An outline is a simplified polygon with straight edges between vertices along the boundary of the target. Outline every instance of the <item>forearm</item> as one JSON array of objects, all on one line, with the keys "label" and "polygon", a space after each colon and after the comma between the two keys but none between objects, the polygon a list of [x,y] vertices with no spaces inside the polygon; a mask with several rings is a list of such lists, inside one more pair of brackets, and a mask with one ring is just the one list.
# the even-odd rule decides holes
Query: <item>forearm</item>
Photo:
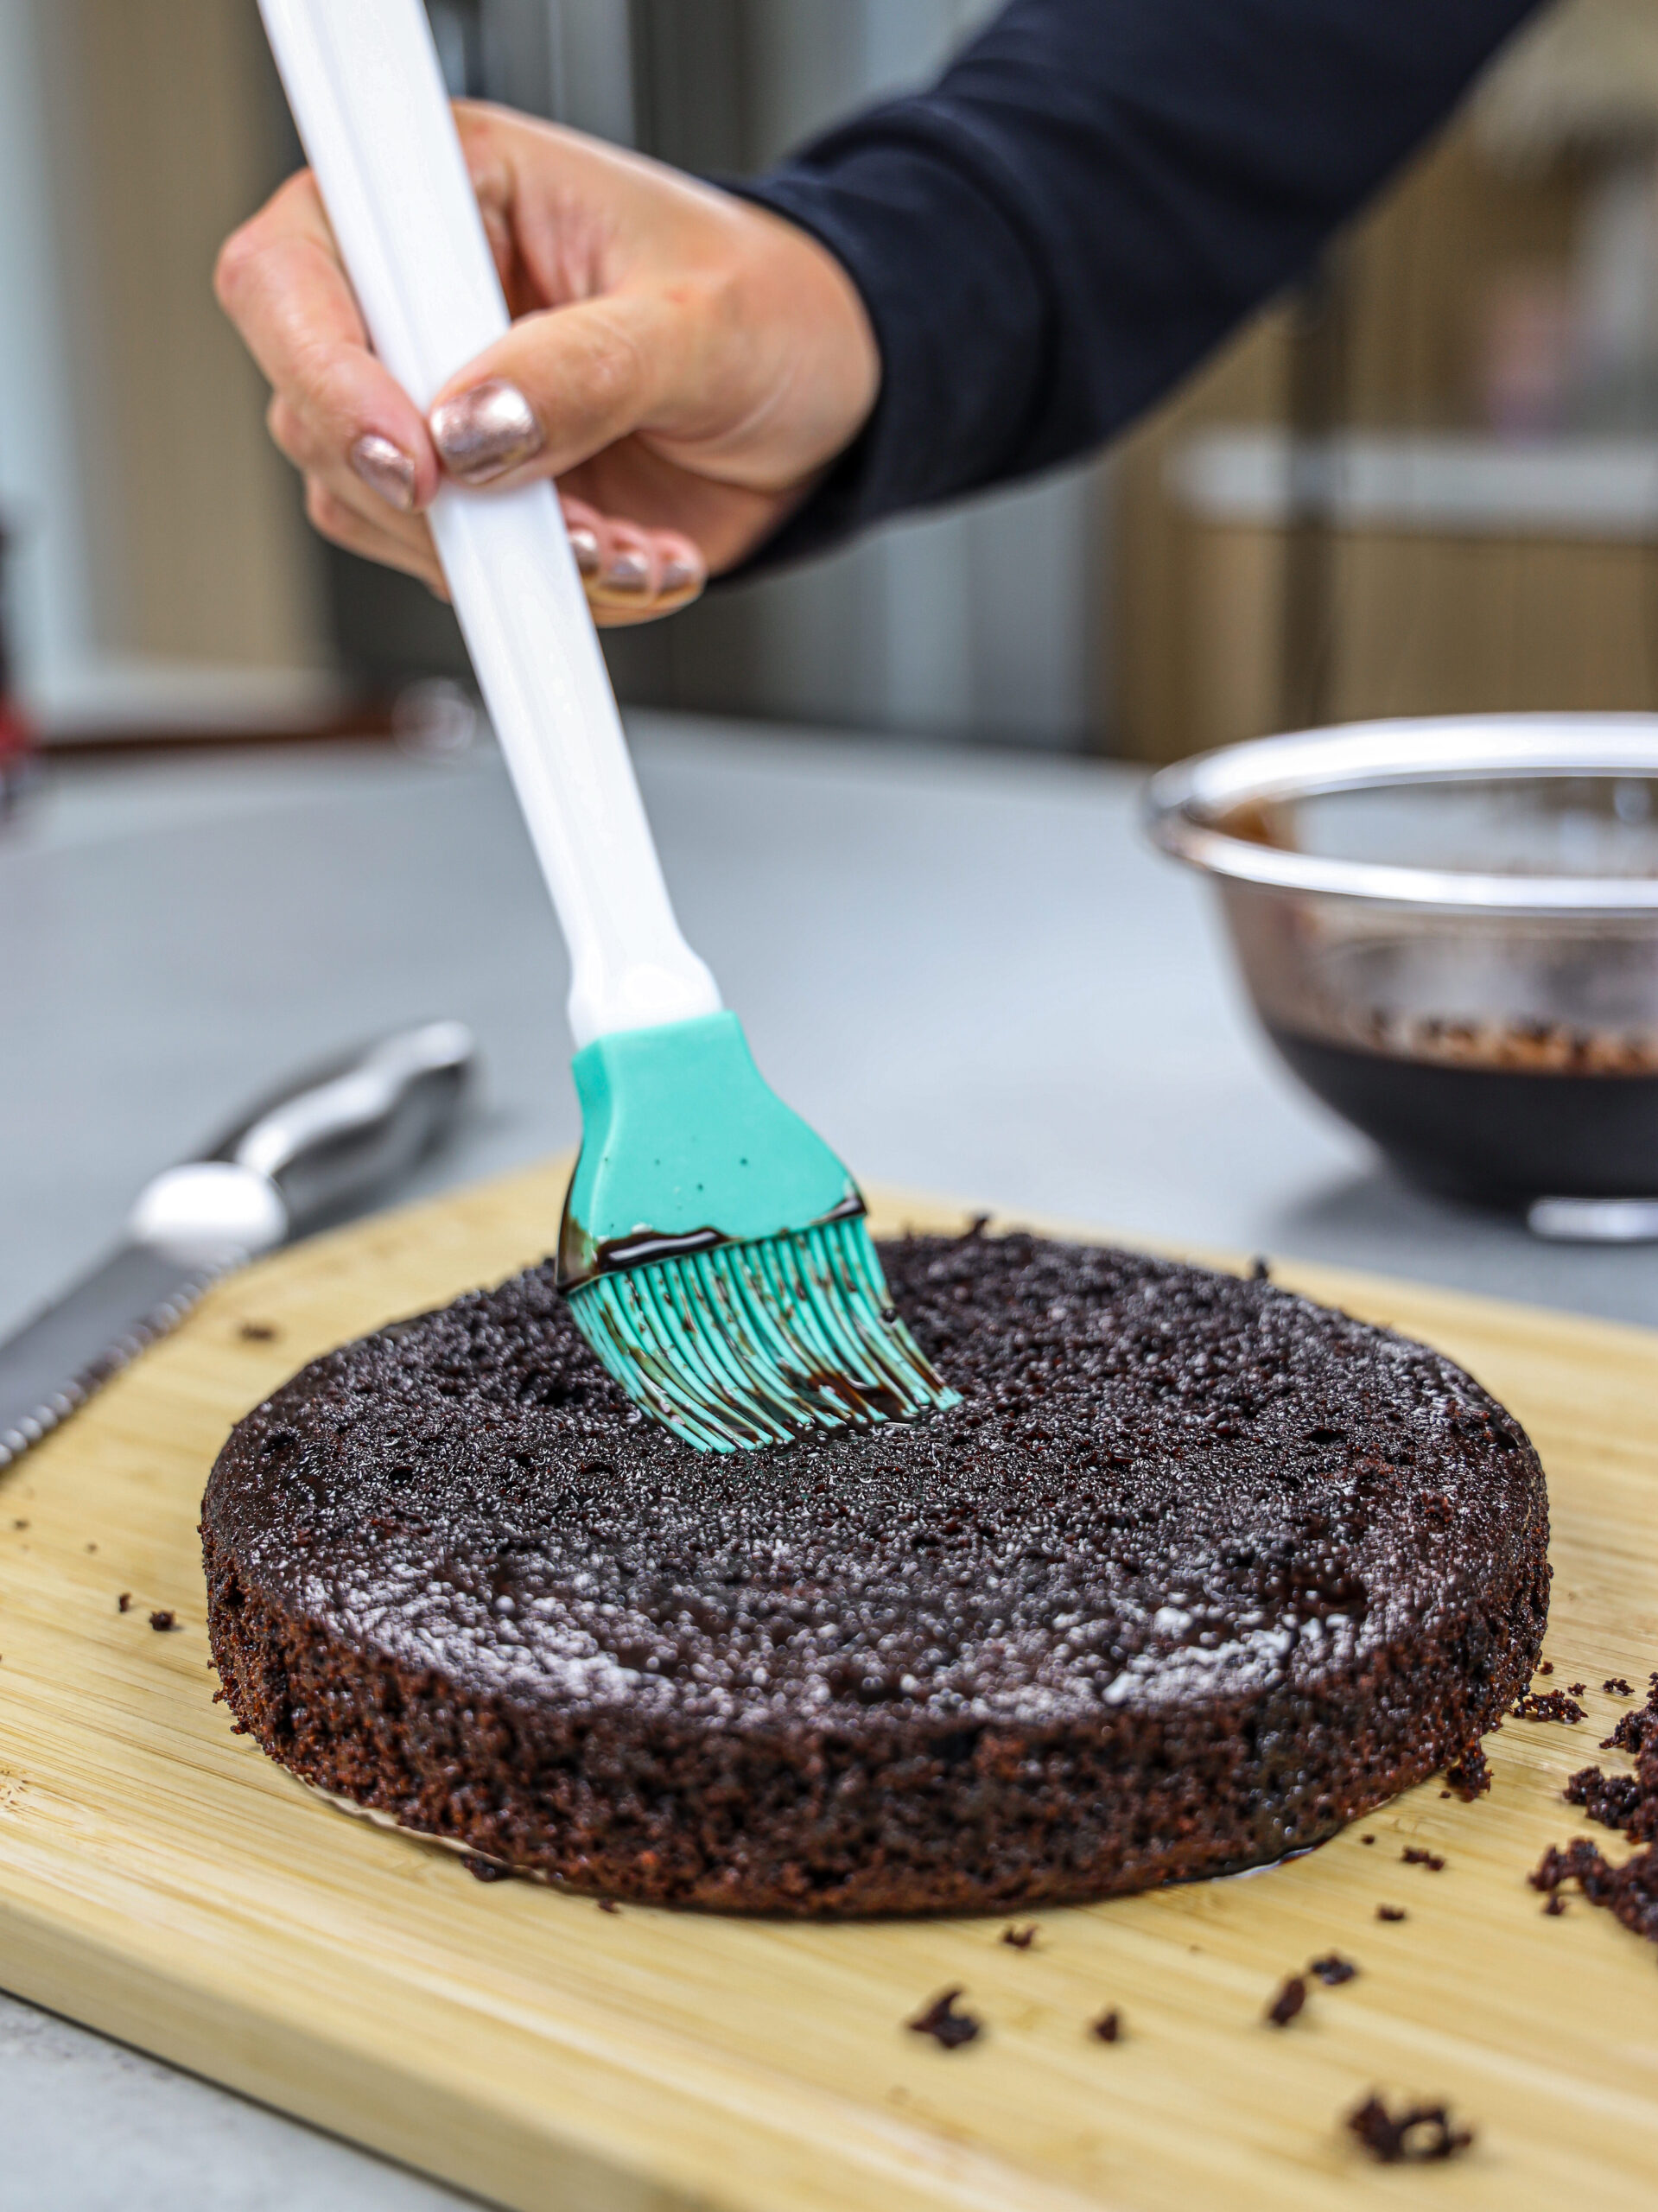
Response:
[{"label": "forearm", "polygon": [[842,124],[745,190],[816,234],[844,264],[861,292],[882,355],[882,387],[874,411],[854,447],[763,552],[766,563],[806,553],[888,516],[1032,474],[1099,445],[1196,365],[1230,329],[1308,265],[1324,242],[1450,110],[1481,65],[1534,6],[1534,0],[1014,0],[932,88]]}]

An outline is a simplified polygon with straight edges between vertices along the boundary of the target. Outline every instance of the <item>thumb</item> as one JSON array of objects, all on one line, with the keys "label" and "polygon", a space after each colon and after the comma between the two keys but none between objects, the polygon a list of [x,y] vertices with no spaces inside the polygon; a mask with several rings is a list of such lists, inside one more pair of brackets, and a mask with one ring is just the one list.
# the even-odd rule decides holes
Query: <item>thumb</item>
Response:
[{"label": "thumb", "polygon": [[429,412],[432,441],[450,478],[470,486],[561,475],[647,423],[683,375],[694,353],[692,308],[657,294],[616,294],[525,315],[502,338],[450,378]]}]

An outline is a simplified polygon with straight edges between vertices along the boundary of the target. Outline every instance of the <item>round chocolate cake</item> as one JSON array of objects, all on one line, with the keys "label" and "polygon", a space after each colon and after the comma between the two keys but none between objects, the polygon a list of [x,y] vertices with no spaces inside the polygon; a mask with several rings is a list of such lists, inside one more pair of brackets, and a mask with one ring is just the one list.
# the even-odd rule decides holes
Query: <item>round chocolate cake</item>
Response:
[{"label": "round chocolate cake", "polygon": [[1094,1897],[1260,1863],[1305,1846],[1445,1764],[1476,1786],[1478,1738],[1529,1681],[1547,1618],[1547,1497],[1537,1455],[1514,1420],[1446,1358],[1270,1286],[1107,1249],[980,1234],[884,1247],[894,1299],[964,1403],[922,1424],[843,1431],[758,1454],[702,1455],[643,1419],[588,1353],[544,1267],[318,1359],[237,1426],[211,1475],[202,1520],[213,1651],[229,1705],[269,1752],[310,1784],[505,1865],[621,1899],[801,1915],[997,1910]]}]

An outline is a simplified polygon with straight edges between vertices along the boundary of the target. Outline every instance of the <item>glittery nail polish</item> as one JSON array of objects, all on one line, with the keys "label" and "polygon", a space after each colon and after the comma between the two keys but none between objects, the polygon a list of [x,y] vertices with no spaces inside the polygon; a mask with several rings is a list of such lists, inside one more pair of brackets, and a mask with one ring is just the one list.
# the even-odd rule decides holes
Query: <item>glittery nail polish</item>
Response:
[{"label": "glittery nail polish", "polygon": [[354,474],[390,506],[403,514],[414,512],[417,474],[414,461],[391,441],[374,432],[359,435],[349,450],[348,460]]},{"label": "glittery nail polish", "polygon": [[700,588],[703,581],[702,573],[700,568],[677,556],[671,556],[664,562],[662,570],[660,588],[663,594],[673,594],[695,588]]},{"label": "glittery nail polish", "polygon": [[648,591],[650,580],[650,563],[645,554],[631,550],[623,550],[613,557],[603,577],[604,588],[630,594],[643,594]]},{"label": "glittery nail polish", "polygon": [[472,486],[487,482],[517,467],[540,450],[543,442],[542,429],[525,396],[517,386],[502,379],[490,378],[433,409],[429,420],[434,441],[449,475]]},{"label": "glittery nail polish", "polygon": [[586,525],[572,525],[569,532],[569,541],[579,572],[584,577],[594,577],[598,574],[600,565],[600,547],[596,533]]}]

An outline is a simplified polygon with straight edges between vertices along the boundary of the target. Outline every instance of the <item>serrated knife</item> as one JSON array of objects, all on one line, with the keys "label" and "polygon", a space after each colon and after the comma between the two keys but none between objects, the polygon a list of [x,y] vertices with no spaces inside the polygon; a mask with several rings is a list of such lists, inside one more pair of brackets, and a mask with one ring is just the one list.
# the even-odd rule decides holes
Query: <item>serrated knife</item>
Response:
[{"label": "serrated knife", "polygon": [[323,1224],[358,1210],[413,1166],[453,1126],[474,1068],[473,1034],[459,1021],[436,1021],[389,1035],[263,1099],[203,1156],[164,1171],[143,1188],[129,1217],[125,1243],[0,1345],[0,1469],[55,1427],[137,1352],[174,1325],[219,1275]]}]

